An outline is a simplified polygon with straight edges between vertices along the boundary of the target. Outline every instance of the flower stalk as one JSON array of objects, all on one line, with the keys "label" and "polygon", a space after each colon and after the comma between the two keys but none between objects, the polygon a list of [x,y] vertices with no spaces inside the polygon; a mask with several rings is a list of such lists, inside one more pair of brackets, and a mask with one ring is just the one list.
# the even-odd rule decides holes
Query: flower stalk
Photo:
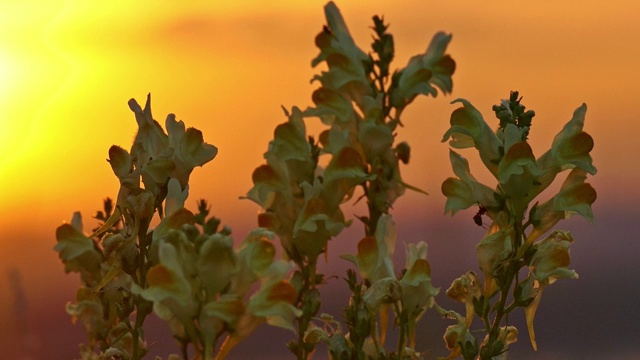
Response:
[{"label": "flower stalk", "polygon": [[[517,330],[508,325],[509,314],[518,308],[524,308],[531,345],[536,349],[533,321],[544,288],[559,278],[577,278],[575,271],[568,269],[569,261],[568,247],[572,239],[568,232],[554,231],[543,240],[535,241],[550,230],[558,221],[576,213],[593,222],[591,207],[596,198],[596,191],[586,181],[586,174],[596,174],[590,154],[594,142],[583,129],[586,105],[579,107],[569,122],[554,139],[551,149],[536,159],[528,142],[534,112],[525,108],[518,93],[513,91],[508,99],[492,107],[499,122],[498,130],[493,132],[476,109],[467,100],[455,100],[464,106],[454,111],[451,117],[451,127],[446,133],[442,141],[450,140],[450,146],[460,149],[475,147],[482,161],[499,183],[493,188],[478,182],[471,174],[467,160],[452,150],[449,155],[456,178],[449,178],[442,184],[442,190],[447,199],[444,211],[453,213],[477,205],[482,209],[476,216],[486,215],[492,222],[486,234],[477,246],[478,259],[484,276],[484,285],[480,288],[473,280],[461,288],[462,277],[446,292],[451,297],[466,304],[465,332],[475,315],[484,323],[486,336],[478,349],[476,339],[446,345],[451,351],[450,359],[459,354],[466,358],[494,359],[499,356],[506,357],[509,343],[517,340]],[[566,170],[570,171],[558,194],[543,203],[533,201],[549,186],[559,173]],[[525,280],[518,279],[524,268],[529,272]]]}]

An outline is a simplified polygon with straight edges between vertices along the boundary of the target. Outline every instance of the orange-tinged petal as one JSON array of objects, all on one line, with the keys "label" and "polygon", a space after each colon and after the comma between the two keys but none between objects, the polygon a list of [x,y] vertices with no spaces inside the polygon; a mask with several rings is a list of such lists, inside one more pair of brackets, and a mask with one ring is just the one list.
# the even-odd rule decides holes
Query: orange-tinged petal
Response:
[{"label": "orange-tinged petal", "polygon": [[329,125],[333,124],[335,118],[341,122],[346,123],[354,120],[354,111],[352,103],[345,95],[331,88],[321,87],[313,92],[312,99],[317,108],[311,108],[306,111],[305,114],[311,116],[317,116],[321,118],[325,124]]},{"label": "orange-tinged petal", "polygon": [[209,237],[202,243],[196,265],[198,270],[198,274],[205,290],[208,299],[215,298],[232,280],[237,271],[237,267],[238,259],[232,247],[232,240],[224,235],[216,234]]},{"label": "orange-tinged petal", "polygon": [[535,351],[537,351],[537,344],[535,340],[535,335],[533,322],[534,322],[535,315],[539,306],[542,294],[544,288],[542,286],[537,293],[534,299],[525,309],[525,317],[530,341],[532,346]]},{"label": "orange-tinged petal", "polygon": [[283,280],[272,286],[268,293],[267,298],[268,301],[277,302],[279,301],[284,302],[291,304],[293,304],[297,301],[298,294],[297,290],[286,280]]},{"label": "orange-tinged petal", "polygon": [[564,127],[558,135],[554,138],[550,154],[555,160],[558,166],[564,169],[570,166],[574,166],[579,167],[593,175],[598,171],[592,164],[592,159],[589,153],[593,147],[593,138],[583,131],[585,116],[587,109],[585,103],[582,106],[575,110],[573,117]]},{"label": "orange-tinged petal", "polygon": [[160,287],[169,291],[175,292],[179,292],[181,288],[176,279],[176,275],[168,268],[162,264],[158,264],[150,268],[147,274],[147,281],[150,286],[155,286]]},{"label": "orange-tinged petal", "polygon": [[243,313],[246,310],[242,300],[234,295],[224,295],[218,299],[210,302],[203,306],[203,312],[208,316],[218,318],[229,324],[234,324]]},{"label": "orange-tinged petal", "polygon": [[461,180],[454,178],[448,178],[443,183],[441,187],[441,191],[447,198],[445,205],[445,214],[450,212],[453,216],[457,211],[469,208],[476,203],[471,190],[470,187]]},{"label": "orange-tinged petal", "polygon": [[479,152],[482,161],[492,174],[497,175],[498,166],[497,165],[501,158],[500,150],[501,142],[493,131],[485,121],[479,111],[465,99],[457,99],[451,103],[461,102],[464,106],[455,110],[452,114],[450,120],[451,127],[443,136],[443,142],[451,138],[450,146],[461,149],[464,148],[475,147]]},{"label": "orange-tinged petal", "polygon": [[397,74],[397,86],[390,95],[390,100],[393,105],[401,109],[411,102],[418,94],[437,96],[436,86],[445,94],[450,93],[452,89],[452,76],[455,70],[455,62],[450,56],[445,54],[446,49],[450,41],[452,36],[443,32],[438,32],[433,37],[428,47],[424,53],[411,58],[405,68],[399,70]]},{"label": "orange-tinged petal", "polygon": [[597,194],[594,188],[589,183],[583,183],[576,186],[563,190],[553,198],[553,208],[558,211],[573,212],[577,213],[581,215],[590,222],[594,222],[594,218],[591,206],[597,198]]},{"label": "orange-tinged petal", "polygon": [[153,239],[154,243],[157,239],[167,235],[170,230],[178,230],[182,228],[182,226],[186,224],[193,225],[195,224],[195,215],[191,212],[184,208],[180,208],[174,212],[170,215],[165,217],[155,229],[153,233]]},{"label": "orange-tinged petal", "polygon": [[[512,175],[520,175],[525,173],[526,169],[535,177],[541,174],[540,170],[537,167],[534,155],[530,146],[527,142],[521,141],[512,145],[500,162],[498,170],[498,180],[503,184],[507,183],[509,179]],[[528,184],[530,188],[534,184]]]},{"label": "orange-tinged petal", "polygon": [[276,156],[281,161],[295,160],[306,161],[310,161],[311,146],[307,140],[304,132],[304,128],[300,129],[297,125],[290,121],[281,124],[277,126],[274,132],[274,137],[269,146],[269,152]]}]

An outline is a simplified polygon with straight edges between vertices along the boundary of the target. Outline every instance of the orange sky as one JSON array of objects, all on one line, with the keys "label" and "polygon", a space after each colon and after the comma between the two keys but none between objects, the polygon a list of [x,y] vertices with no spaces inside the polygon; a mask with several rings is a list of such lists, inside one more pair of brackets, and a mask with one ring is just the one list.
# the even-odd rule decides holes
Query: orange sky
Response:
[{"label": "orange sky", "polygon": [[[314,73],[308,64],[315,53],[313,38],[323,23],[320,0],[299,5],[297,1],[257,2],[202,2],[178,6],[158,6],[153,2],[117,2],[99,7],[72,1],[56,3],[31,1],[2,6],[2,34],[0,38],[0,103],[3,113],[0,130],[0,175],[9,191],[0,194],[0,211],[6,212],[18,201],[34,202],[58,221],[75,209],[93,209],[95,201],[84,195],[86,202],[68,201],[70,193],[87,193],[98,187],[97,199],[115,190],[116,182],[104,160],[108,147],[113,143],[128,147],[136,127],[125,101],[134,96],[141,101],[151,91],[156,116],[161,122],[169,111],[204,131],[207,140],[220,147],[220,156],[194,179],[214,185],[192,190],[212,198],[235,195],[218,200],[235,209],[235,196],[248,190],[251,169],[259,164],[274,125],[284,120],[279,105],[307,107],[313,87],[308,81]],[[355,37],[364,48],[370,43],[369,24],[371,14],[384,13],[397,40],[397,65],[404,65],[409,56],[422,51],[435,31],[444,30],[454,34],[450,52],[458,62],[452,97],[419,100],[407,114],[408,131],[399,133],[414,145],[416,166],[406,168],[407,177],[436,194],[446,171],[428,176],[419,168],[446,165],[446,147],[439,142],[452,108],[447,102],[464,96],[491,117],[489,108],[512,89],[519,89],[529,107],[537,110],[536,129],[540,145],[548,146],[553,135],[583,101],[589,105],[587,129],[596,134],[596,154],[608,157],[608,165],[638,176],[638,169],[620,169],[625,161],[619,156],[627,146],[611,130],[622,127],[627,134],[638,129],[631,106],[638,91],[640,79],[635,67],[640,57],[640,47],[631,45],[639,31],[634,11],[622,2],[572,1],[565,6],[532,4],[515,9],[510,2],[494,2],[490,5],[461,0],[449,5],[415,1],[388,2],[376,1],[357,6],[354,1],[339,3]],[[230,172],[235,174],[232,184],[226,183]],[[246,161],[236,162],[239,152]]]},{"label": "orange sky", "polygon": [[[322,8],[324,1],[193,1],[177,6],[168,1],[104,2],[32,0],[19,2],[0,0],[0,180],[0,263],[6,268],[22,269],[29,295],[37,299],[59,287],[64,277],[52,248],[55,227],[81,209],[87,221],[105,196],[115,197],[118,183],[105,159],[112,143],[128,148],[137,127],[126,102],[133,96],[141,103],[151,91],[154,115],[161,123],[169,112],[204,132],[205,140],[219,147],[219,156],[211,163],[193,173],[189,206],[203,196],[213,202],[213,212],[236,230],[237,237],[247,233],[259,208],[252,203],[238,200],[251,186],[251,171],[260,164],[275,125],[285,120],[279,105],[307,107],[315,85],[308,82],[317,70],[309,66],[317,51],[312,41],[324,23]],[[586,129],[595,139],[594,161],[600,172],[591,180],[599,195],[595,210],[638,205],[640,168],[632,158],[640,149],[640,142],[632,137],[640,132],[637,105],[640,86],[639,5],[634,1],[540,1],[523,3],[511,1],[336,1],[359,47],[368,50],[371,39],[370,18],[382,13],[396,39],[396,66],[404,66],[410,56],[424,51],[432,35],[440,29],[454,34],[449,51],[457,63],[452,96],[433,99],[420,98],[405,113],[405,128],[399,130],[398,140],[406,140],[412,145],[412,163],[402,170],[406,181],[431,193],[429,197],[410,193],[397,205],[396,212],[413,222],[425,214],[442,215],[444,200],[439,186],[451,173],[448,163],[448,145],[440,143],[453,107],[449,102],[458,97],[468,98],[487,118],[492,118],[491,106],[516,89],[524,96],[524,104],[537,112],[532,131],[534,150],[539,156],[550,144],[553,136],[584,101],[588,106]],[[5,276],[0,278],[0,289],[7,285]]]}]

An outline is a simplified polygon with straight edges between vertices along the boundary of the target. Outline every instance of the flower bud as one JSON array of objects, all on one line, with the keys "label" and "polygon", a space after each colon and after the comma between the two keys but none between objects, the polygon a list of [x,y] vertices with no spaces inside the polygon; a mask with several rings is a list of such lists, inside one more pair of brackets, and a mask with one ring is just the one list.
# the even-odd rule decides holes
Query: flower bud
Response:
[{"label": "flower bud", "polygon": [[396,147],[396,155],[399,160],[404,164],[409,164],[411,149],[407,142],[400,142]]}]

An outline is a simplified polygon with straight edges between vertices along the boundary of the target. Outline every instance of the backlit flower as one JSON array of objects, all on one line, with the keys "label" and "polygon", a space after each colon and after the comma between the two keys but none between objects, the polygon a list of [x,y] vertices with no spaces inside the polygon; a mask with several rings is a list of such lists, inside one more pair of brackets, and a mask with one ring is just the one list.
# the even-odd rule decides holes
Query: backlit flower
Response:
[{"label": "backlit flower", "polygon": [[364,237],[358,244],[358,255],[347,254],[340,257],[351,262],[356,265],[361,277],[368,280],[373,284],[381,279],[388,278],[395,278],[393,267],[392,257],[395,250],[396,238],[396,232],[395,223],[390,215],[384,215],[380,217],[376,230],[375,237]]},{"label": "backlit flower", "polygon": [[320,49],[320,53],[312,62],[313,67],[325,60],[330,71],[324,71],[319,75],[314,76],[314,80],[319,80],[324,87],[339,91],[343,94],[347,94],[363,109],[362,96],[369,94],[369,81],[362,63],[370,61],[369,57],[356,45],[352,38],[339,10],[333,2],[329,2],[325,7],[325,15],[328,24],[316,38],[316,46]]},{"label": "backlit flower", "polygon": [[497,177],[498,171],[498,165],[501,158],[500,148],[502,145],[500,140],[485,121],[480,113],[471,103],[464,99],[456,99],[452,103],[460,102],[464,106],[453,111],[450,120],[451,127],[444,135],[442,141],[446,141],[451,138],[449,145],[454,148],[461,149],[475,147],[478,151],[481,159],[483,163],[492,174]]},{"label": "backlit flower", "polygon": [[171,244],[161,240],[158,246],[159,250],[159,263],[151,267],[147,273],[147,288],[143,289],[136,285],[132,285],[132,292],[143,296],[145,299],[162,304],[178,317],[182,322],[190,321],[190,318],[196,314],[197,306],[192,295],[194,290],[189,279],[190,274],[185,274],[177,249]]},{"label": "backlit flower", "polygon": [[482,285],[477,275],[474,272],[470,271],[464,275],[453,281],[450,287],[446,292],[447,296],[457,301],[464,303],[466,311],[465,322],[466,326],[470,326],[471,323],[475,314],[475,303],[483,294]]},{"label": "backlit flower", "polygon": [[415,98],[418,94],[429,95],[435,97],[437,94],[436,86],[445,94],[452,92],[452,76],[455,70],[455,62],[449,55],[445,55],[446,49],[451,39],[451,35],[448,35],[442,32],[438,32],[433,37],[427,49],[424,54],[417,55],[411,58],[405,68],[399,71],[397,75],[397,88],[391,94],[391,101],[392,105],[402,109]]},{"label": "backlit flower", "polygon": [[535,280],[531,284],[534,290],[530,292],[536,295],[533,300],[525,309],[525,316],[531,343],[535,350],[537,348],[533,326],[534,319],[544,288],[558,279],[562,278],[577,279],[579,275],[573,270],[567,269],[570,263],[569,246],[574,241],[569,232],[563,231],[554,231],[544,239],[534,244],[535,252],[531,260],[529,267],[530,273],[529,277]]},{"label": "backlit flower", "polygon": [[97,284],[102,276],[100,274],[102,255],[97,251],[94,242],[82,233],[82,222],[80,213],[76,212],[73,216],[72,224],[63,224],[56,229],[56,237],[57,243],[54,247],[65,266],[65,272],[79,272],[84,283],[89,284]]},{"label": "backlit flower", "polygon": [[474,205],[480,204],[486,208],[492,208],[499,207],[499,203],[495,191],[489,187],[477,181],[470,171],[469,164],[467,160],[459,154],[450,149],[450,160],[454,173],[459,178],[449,178],[444,181],[442,185],[442,192],[447,198],[445,206],[445,213],[450,213],[453,215],[460,210],[466,209]]}]

